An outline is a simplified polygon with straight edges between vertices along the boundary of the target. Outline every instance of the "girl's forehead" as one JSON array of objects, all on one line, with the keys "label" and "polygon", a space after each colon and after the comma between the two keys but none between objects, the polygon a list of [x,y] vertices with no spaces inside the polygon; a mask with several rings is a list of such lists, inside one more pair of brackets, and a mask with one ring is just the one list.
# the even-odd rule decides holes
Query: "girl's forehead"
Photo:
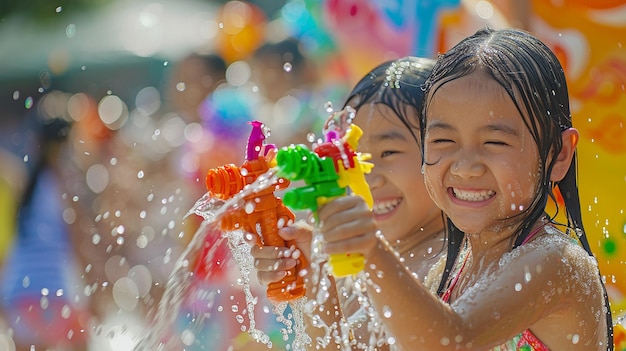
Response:
[{"label": "girl's forehead", "polygon": [[505,88],[501,85],[493,78],[481,70],[477,70],[467,75],[462,76],[445,81],[439,84],[435,83],[431,98],[435,98],[444,94],[446,99],[451,99],[456,101],[473,100],[477,95],[492,98],[511,100]]},{"label": "girl's forehead", "polygon": [[427,106],[426,112],[429,123],[444,119],[450,119],[469,127],[469,125],[501,123],[505,123],[513,125],[520,125],[524,123],[523,113],[519,110],[517,105],[502,85],[488,75],[480,73],[472,73],[446,82],[435,88]]}]

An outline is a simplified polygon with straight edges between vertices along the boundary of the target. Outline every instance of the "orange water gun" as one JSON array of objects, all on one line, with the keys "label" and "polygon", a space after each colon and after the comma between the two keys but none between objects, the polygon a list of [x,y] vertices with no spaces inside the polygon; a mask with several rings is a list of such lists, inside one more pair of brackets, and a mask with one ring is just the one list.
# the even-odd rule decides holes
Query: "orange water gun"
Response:
[{"label": "orange water gun", "polygon": [[[221,219],[220,226],[223,231],[242,230],[249,233],[256,234],[256,246],[267,246],[288,247],[295,246],[294,242],[284,240],[278,234],[278,229],[294,221],[295,217],[294,213],[285,206],[280,198],[275,196],[274,192],[288,187],[289,181],[283,178],[279,178],[271,185],[244,197],[244,206],[229,212]],[[206,186],[208,191],[212,196],[224,200],[228,200],[254,182],[274,166],[273,151],[277,148],[272,144],[265,144],[267,130],[260,121],[251,121],[252,130],[248,141],[245,160],[242,166],[238,167],[233,164],[229,164],[208,170],[206,177]],[[302,255],[296,267],[288,271],[286,276],[278,282],[270,283],[267,289],[267,296],[273,302],[279,302],[290,301],[305,295],[305,287],[304,278],[299,274],[302,269],[306,268],[307,264]]]}]

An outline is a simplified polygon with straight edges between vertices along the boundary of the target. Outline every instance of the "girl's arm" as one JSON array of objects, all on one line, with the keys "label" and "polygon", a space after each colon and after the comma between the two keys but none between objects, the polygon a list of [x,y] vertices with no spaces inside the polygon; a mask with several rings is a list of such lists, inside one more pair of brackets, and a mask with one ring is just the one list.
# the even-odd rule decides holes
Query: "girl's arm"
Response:
[{"label": "girl's arm", "polygon": [[529,328],[553,350],[600,350],[600,342],[606,342],[602,292],[600,278],[593,260],[581,248],[556,234],[552,233],[525,245],[498,262],[483,269],[489,273],[476,278],[475,287],[466,289],[451,305],[442,302],[408,272],[390,249],[377,239],[367,210],[359,213],[358,197],[346,197],[329,203],[320,209],[319,214],[329,253],[350,251],[363,253],[367,259],[367,271],[374,284],[380,287],[379,294],[370,288],[370,299],[378,310],[390,310],[391,314],[383,322],[402,350],[422,349],[435,350],[487,350],[504,343]]}]

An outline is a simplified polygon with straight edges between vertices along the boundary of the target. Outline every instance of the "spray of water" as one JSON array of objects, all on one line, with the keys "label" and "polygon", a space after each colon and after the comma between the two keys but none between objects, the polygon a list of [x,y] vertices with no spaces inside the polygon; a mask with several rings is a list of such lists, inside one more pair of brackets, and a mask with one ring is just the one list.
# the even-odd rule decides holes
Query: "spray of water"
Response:
[{"label": "spray of water", "polygon": [[[167,350],[172,345],[178,344],[180,340],[173,335],[171,328],[180,311],[186,292],[191,288],[193,273],[189,269],[191,259],[197,256],[212,226],[216,226],[223,217],[230,212],[245,207],[245,198],[270,187],[277,181],[277,169],[272,169],[257,178],[255,182],[249,185],[230,199],[226,201],[212,197],[208,193],[198,200],[186,215],[196,214],[204,219],[189,244],[176,263],[167,283],[164,294],[152,319],[151,326],[145,337],[137,343],[136,351],[161,350]],[[213,246],[206,256],[207,264],[212,264],[212,259],[221,241],[226,240],[233,258],[239,270],[240,276],[237,282],[244,292],[249,323],[247,330],[251,337],[256,341],[272,347],[271,339],[264,331],[257,329],[254,314],[258,299],[253,294],[250,288],[250,277],[253,267],[253,259],[250,253],[250,240],[246,240],[245,235],[250,235],[240,230],[223,233],[218,242]],[[283,332],[286,340],[290,334],[295,333],[292,349],[296,351],[305,350],[305,345],[310,343],[310,339],[306,333],[302,311],[305,303],[305,298],[291,302],[292,315],[288,317],[283,316],[287,307],[287,303],[275,305],[273,311],[277,315],[277,320],[285,325]],[[192,333],[203,323],[205,315],[193,319],[194,326],[185,330]]]}]

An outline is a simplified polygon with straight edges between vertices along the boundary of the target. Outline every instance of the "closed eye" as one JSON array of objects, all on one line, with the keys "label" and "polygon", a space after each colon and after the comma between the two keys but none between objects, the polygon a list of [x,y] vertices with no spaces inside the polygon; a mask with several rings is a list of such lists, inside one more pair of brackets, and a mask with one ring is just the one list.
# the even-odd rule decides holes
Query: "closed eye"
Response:
[{"label": "closed eye", "polygon": [[430,143],[436,144],[449,143],[455,142],[451,139],[441,138],[435,138],[431,140],[430,139]]},{"label": "closed eye", "polygon": [[396,154],[400,153],[400,151],[392,150],[386,150],[382,152],[381,153],[380,157],[382,158],[390,156]]},{"label": "closed eye", "polygon": [[501,146],[510,146],[510,144],[506,142],[502,141],[499,141],[493,140],[491,141],[486,141],[485,144]]}]

